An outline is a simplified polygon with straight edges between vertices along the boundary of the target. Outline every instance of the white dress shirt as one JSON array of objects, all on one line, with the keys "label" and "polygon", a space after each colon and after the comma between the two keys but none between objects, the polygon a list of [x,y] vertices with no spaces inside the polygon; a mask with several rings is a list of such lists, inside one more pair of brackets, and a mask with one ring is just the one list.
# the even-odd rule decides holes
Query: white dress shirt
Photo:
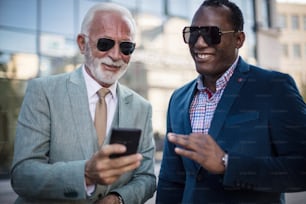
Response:
[{"label": "white dress shirt", "polygon": [[[90,113],[93,121],[94,121],[96,104],[97,103],[99,98],[97,94],[97,91],[103,87],[95,81],[86,71],[84,64],[82,68],[82,69],[85,80],[87,90],[89,106]],[[105,95],[105,99],[107,106],[107,129],[106,136],[110,130],[111,126],[114,116],[117,104],[117,100],[118,101],[116,92],[117,82],[116,82],[108,88],[110,90],[110,94]]]},{"label": "white dress shirt", "polygon": [[[89,108],[92,120],[94,122],[95,115],[96,103],[98,102],[99,98],[97,94],[97,91],[101,89],[103,87],[95,81],[87,72],[84,65],[83,64],[82,69],[82,70],[86,85],[88,100],[89,104]],[[117,104],[117,95],[116,93],[117,81],[107,89],[111,90],[109,95],[108,93],[105,97],[105,99],[107,106],[107,129],[106,136],[110,130],[111,126],[114,116]],[[87,193],[88,197],[89,196],[93,193],[95,189],[95,185],[86,186],[86,184],[85,185],[85,186]],[[86,183],[85,180],[83,181]]]}]

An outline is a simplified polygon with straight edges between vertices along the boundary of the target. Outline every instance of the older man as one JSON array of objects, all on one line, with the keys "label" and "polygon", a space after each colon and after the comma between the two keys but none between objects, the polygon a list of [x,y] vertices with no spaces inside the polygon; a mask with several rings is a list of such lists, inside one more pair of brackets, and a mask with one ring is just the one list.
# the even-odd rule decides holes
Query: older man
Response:
[{"label": "older man", "polygon": [[[90,203],[96,202],[108,204],[106,203],[143,203],[153,195],[156,187],[156,181],[154,173],[154,144],[151,118],[152,114],[151,105],[140,96],[128,88],[118,83],[118,79],[125,73],[132,54],[135,48],[135,24],[131,14],[128,10],[115,4],[103,3],[96,5],[89,10],[82,23],[81,33],[77,37],[77,41],[80,51],[85,57],[85,63],[81,67],[70,73],[36,79],[29,83],[18,120],[13,164],[11,171],[13,188],[19,196],[16,203]],[[111,127],[137,128],[143,130],[139,142],[138,153],[117,158],[110,158],[111,154],[126,152],[126,147],[118,144],[108,144]],[[100,97],[106,104],[107,109],[101,114],[96,111],[100,108]],[[102,97],[98,90],[106,90],[106,97]],[[106,113],[107,119],[100,119]]]}]

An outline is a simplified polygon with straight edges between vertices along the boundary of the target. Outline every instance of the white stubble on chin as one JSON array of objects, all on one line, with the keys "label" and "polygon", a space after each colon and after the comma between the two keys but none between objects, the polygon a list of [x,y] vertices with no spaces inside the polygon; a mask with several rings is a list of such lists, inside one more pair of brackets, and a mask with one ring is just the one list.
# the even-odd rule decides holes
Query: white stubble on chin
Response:
[{"label": "white stubble on chin", "polygon": [[91,70],[91,71],[93,75],[98,81],[108,84],[112,84],[114,83],[122,77],[125,73],[127,69],[127,63],[122,63],[124,62],[119,63],[121,67],[117,69],[121,69],[116,72],[114,72],[103,69],[104,63],[108,64],[109,65],[113,63],[111,59],[107,58],[103,58],[101,59],[97,59],[93,60],[92,66],[88,68]]}]

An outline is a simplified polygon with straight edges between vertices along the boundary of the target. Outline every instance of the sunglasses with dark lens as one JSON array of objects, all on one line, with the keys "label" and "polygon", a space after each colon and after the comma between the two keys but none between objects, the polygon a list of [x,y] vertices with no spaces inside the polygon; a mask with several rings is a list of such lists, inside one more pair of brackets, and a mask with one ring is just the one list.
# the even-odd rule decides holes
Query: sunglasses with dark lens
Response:
[{"label": "sunglasses with dark lens", "polygon": [[195,26],[190,26],[192,27],[185,27],[183,30],[183,36],[184,42],[192,46],[196,43],[200,35],[201,36],[202,36],[208,46],[219,44],[221,41],[221,36],[224,34],[237,32],[233,30],[223,31],[221,31],[219,27],[213,26],[203,26],[199,27]]},{"label": "sunglasses with dark lens", "polygon": [[[107,51],[114,47],[115,43],[115,41],[111,39],[105,38],[99,38],[97,44],[97,49],[104,52],[105,51]],[[129,55],[133,53],[136,44],[132,42],[122,42],[119,44],[120,50],[124,55]]]},{"label": "sunglasses with dark lens", "polygon": [[[100,51],[104,52],[109,50],[114,47],[115,43],[115,41],[111,39],[105,38],[99,38],[97,42],[97,49]],[[135,49],[136,44],[132,42],[121,42],[119,45],[120,51],[125,55],[129,55],[133,53]],[[87,35],[84,35],[84,37],[88,37],[90,39]]]}]

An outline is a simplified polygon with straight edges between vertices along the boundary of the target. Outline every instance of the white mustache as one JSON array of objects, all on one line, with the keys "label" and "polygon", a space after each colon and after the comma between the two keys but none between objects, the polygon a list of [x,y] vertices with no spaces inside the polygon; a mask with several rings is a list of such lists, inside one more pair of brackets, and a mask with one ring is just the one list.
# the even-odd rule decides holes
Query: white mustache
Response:
[{"label": "white mustache", "polygon": [[110,58],[109,57],[105,57],[101,59],[100,58],[100,63],[106,64],[106,65],[110,66],[121,67],[127,64],[122,60],[114,61]]}]

